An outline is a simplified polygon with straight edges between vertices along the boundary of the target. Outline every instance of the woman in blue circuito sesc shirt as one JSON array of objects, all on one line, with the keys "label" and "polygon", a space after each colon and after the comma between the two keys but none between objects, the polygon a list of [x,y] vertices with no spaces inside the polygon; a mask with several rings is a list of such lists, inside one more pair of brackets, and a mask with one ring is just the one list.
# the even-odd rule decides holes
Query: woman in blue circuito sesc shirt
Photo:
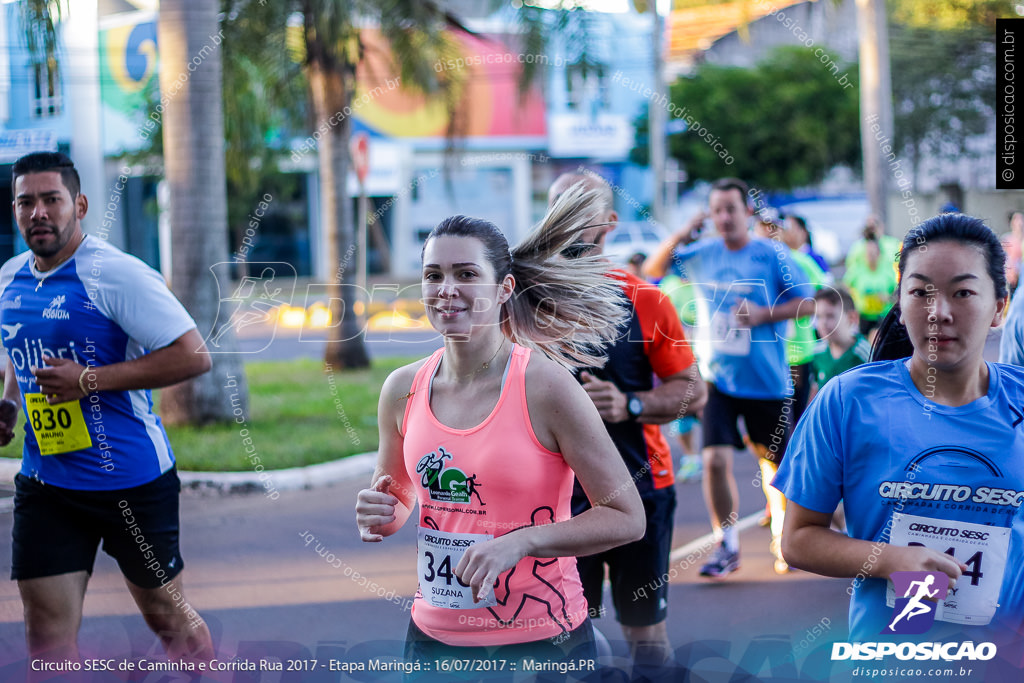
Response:
[{"label": "woman in blue circuito sesc shirt", "polygon": [[[1021,515],[1024,481],[1024,368],[985,362],[983,352],[988,331],[999,324],[1007,295],[1003,252],[997,236],[981,220],[955,213],[932,218],[908,232],[900,255],[898,301],[882,323],[871,362],[828,381],[800,421],[774,484],[789,500],[782,545],[788,563],[825,576],[852,577],[849,642],[1000,642],[1006,646],[992,661],[970,661],[976,674],[988,667],[1020,667],[1020,649],[1012,647],[1024,616],[1024,519]],[[938,588],[928,615],[899,616],[906,599],[915,600],[907,581],[924,581],[926,571],[939,572]],[[849,536],[830,530],[831,516],[841,498],[845,501]],[[888,657],[879,666],[923,663]]]}]

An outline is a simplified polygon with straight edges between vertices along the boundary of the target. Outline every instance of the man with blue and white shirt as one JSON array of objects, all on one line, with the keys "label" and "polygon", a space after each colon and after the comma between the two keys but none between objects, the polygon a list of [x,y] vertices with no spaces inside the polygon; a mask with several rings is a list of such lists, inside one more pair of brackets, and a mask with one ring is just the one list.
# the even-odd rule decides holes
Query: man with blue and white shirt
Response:
[{"label": "man with blue and white shirt", "polygon": [[[702,422],[704,429],[704,494],[715,535],[721,542],[701,569],[700,575],[719,579],[740,568],[738,533],[738,490],[732,469],[735,450],[745,446],[736,424],[742,415],[747,433],[747,445],[759,461],[763,488],[771,510],[772,552],[782,562],[781,538],[785,499],[769,485],[784,454],[792,422],[792,406],[785,399],[792,394],[792,383],[785,353],[786,321],[797,317],[801,305],[806,299],[803,315],[813,314],[813,292],[802,269],[795,263],[785,245],[750,235],[747,184],[736,178],[724,178],[713,183],[709,197],[709,212],[696,215],[686,226],[660,245],[644,265],[645,276],[659,278],[670,272],[690,282],[697,294],[698,314],[696,345],[702,375],[709,380],[708,395]],[[709,216],[720,237],[704,240],[699,239],[700,226]]]},{"label": "man with blue and white shirt", "polygon": [[[103,240],[83,234],[81,223],[89,208],[72,161],[61,153],[39,152],[21,157],[13,167],[13,205],[19,230],[30,250],[11,259],[0,270],[0,325],[8,359],[3,399],[22,405],[27,419],[22,468],[16,479],[12,571],[23,600],[29,656],[33,659],[78,660],[77,638],[85,592],[99,543],[119,564],[133,598],[172,659],[208,660],[214,655],[207,625],[182,596],[178,528],[178,497],[180,489],[170,445],[159,418],[153,412],[149,389],[171,385],[209,371],[210,360],[194,322],[154,270]],[[0,423],[0,444],[9,444],[18,417]]]}]

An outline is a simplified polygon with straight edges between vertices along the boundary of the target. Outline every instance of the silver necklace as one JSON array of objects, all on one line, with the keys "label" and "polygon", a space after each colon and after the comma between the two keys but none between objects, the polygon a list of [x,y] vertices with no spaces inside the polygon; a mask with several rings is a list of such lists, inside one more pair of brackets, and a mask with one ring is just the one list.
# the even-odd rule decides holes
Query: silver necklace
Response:
[{"label": "silver necklace", "polygon": [[62,265],[72,257],[84,241],[85,235],[83,234],[78,244],[69,254],[45,271],[40,271],[37,257],[33,256],[33,260],[36,273],[42,277],[37,277],[38,281],[35,291],[39,291],[46,279]]}]

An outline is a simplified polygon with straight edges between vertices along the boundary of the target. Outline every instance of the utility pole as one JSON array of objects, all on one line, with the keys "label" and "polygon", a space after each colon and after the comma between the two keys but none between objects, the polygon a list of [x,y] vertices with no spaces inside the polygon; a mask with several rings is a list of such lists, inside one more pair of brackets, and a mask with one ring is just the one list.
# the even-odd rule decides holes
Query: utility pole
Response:
[{"label": "utility pole", "polygon": [[662,225],[666,225],[665,194],[666,127],[667,109],[664,103],[668,101],[664,76],[664,67],[662,53],[664,25],[656,0],[650,4],[654,15],[652,42],[654,73],[654,94],[649,101],[649,148],[650,164],[653,175],[653,191],[652,213],[654,220]]},{"label": "utility pole", "polygon": [[886,191],[890,184],[890,177],[881,149],[882,143],[877,139],[873,127],[877,126],[880,132],[878,137],[892,141],[894,133],[887,19],[884,0],[856,0],[859,42],[860,98],[861,134],[864,182],[872,213],[878,216],[888,229]]}]

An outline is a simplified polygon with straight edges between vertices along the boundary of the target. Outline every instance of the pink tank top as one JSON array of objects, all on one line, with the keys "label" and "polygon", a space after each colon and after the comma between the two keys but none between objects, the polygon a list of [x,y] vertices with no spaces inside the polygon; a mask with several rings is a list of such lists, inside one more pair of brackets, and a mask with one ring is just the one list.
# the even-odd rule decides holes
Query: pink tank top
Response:
[{"label": "pink tank top", "polygon": [[588,614],[574,557],[548,558],[525,557],[512,569],[500,575],[490,600],[473,604],[470,588],[463,586],[453,572],[468,546],[525,527],[569,520],[574,474],[561,455],[543,448],[531,426],[526,400],[525,373],[531,350],[515,344],[499,400],[490,415],[474,428],[465,430],[449,428],[436,419],[429,406],[429,387],[445,349],[433,354],[415,376],[403,423],[405,464],[420,505],[417,546],[419,587],[411,610],[416,626],[430,637],[454,646],[513,644],[554,637],[577,628]]}]

